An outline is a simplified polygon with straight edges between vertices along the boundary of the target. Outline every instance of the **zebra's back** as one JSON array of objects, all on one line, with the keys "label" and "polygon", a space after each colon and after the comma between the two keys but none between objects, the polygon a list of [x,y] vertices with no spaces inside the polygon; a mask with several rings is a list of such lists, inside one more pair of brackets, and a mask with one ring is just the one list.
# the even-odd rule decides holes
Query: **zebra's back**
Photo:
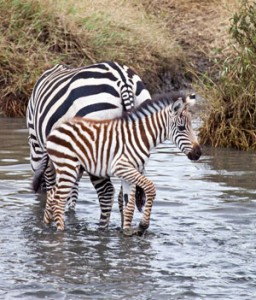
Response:
[{"label": "zebra's back", "polygon": [[66,164],[70,169],[75,171],[75,167],[82,166],[90,174],[101,177],[113,176],[111,168],[114,162],[123,152],[123,145],[122,128],[125,124],[120,120],[108,120],[100,122],[91,120],[90,119],[77,117],[78,118],[73,118],[63,123],[58,127],[52,130],[47,139],[46,145],[47,151],[56,167],[60,163],[61,165]]},{"label": "zebra's back", "polygon": [[139,76],[126,66],[121,66],[115,62],[104,62],[86,67],[72,68],[62,65],[58,65],[47,71],[40,77],[34,88],[28,105],[27,114],[27,124],[31,135],[36,137],[39,146],[43,149],[46,138],[52,129],[64,121],[75,116],[85,116],[94,119],[111,119],[121,115],[123,111],[130,110],[134,105],[137,106],[145,100],[150,98],[150,94],[145,87]]},{"label": "zebra's back", "polygon": [[[29,101],[27,111],[27,125],[29,132],[30,158],[31,166],[33,171],[37,170],[44,155],[46,139],[50,132],[60,124],[68,119],[77,116],[88,117],[94,119],[111,119],[122,116],[125,111],[129,111],[151,97],[139,76],[130,68],[126,66],[121,66],[115,62],[104,62],[85,67],[73,68],[62,65],[57,65],[43,74],[36,83]],[[105,228],[108,223],[112,205],[114,188],[109,178],[98,178],[89,176],[97,192],[101,209],[100,227]],[[49,190],[52,188],[55,182],[55,171],[49,163],[44,171],[41,188]],[[70,209],[74,210],[78,194],[78,184],[83,172],[81,169],[76,183],[73,188],[68,201],[68,205]]]},{"label": "zebra's back", "polygon": [[[44,219],[48,225],[54,219],[58,229],[64,230],[64,211],[66,202],[77,180],[81,169],[98,178],[115,176],[121,179],[123,191],[120,197],[121,205],[120,210],[123,214],[122,225],[124,234],[133,235],[131,224],[135,205],[136,185],[145,192],[146,201],[143,216],[138,229],[135,233],[143,234],[149,225],[152,206],[156,195],[156,190],[152,181],[143,175],[143,171],[151,150],[161,143],[168,139],[173,141],[190,160],[198,160],[202,153],[192,127],[189,107],[194,97],[186,97],[180,93],[174,93],[172,99],[161,99],[154,101],[148,101],[130,113],[115,119],[102,121],[92,120],[85,118],[73,118],[53,130],[48,137],[46,145],[47,152],[56,172],[56,181],[55,185],[48,194]],[[33,182],[36,188],[39,182],[38,177],[42,176],[40,169]],[[107,217],[109,220],[109,209],[107,205]],[[41,161],[42,169],[46,161]],[[111,188],[111,198],[115,191]],[[125,201],[125,209],[122,208]]]}]

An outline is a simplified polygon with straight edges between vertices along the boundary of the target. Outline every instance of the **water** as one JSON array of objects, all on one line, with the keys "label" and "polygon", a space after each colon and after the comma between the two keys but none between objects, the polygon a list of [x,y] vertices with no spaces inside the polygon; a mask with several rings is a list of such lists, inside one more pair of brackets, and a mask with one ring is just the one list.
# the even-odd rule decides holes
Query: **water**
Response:
[{"label": "water", "polygon": [[[30,190],[31,173],[28,156],[27,133],[24,119],[10,119],[0,118],[1,149],[0,155],[0,299],[91,299],[95,300],[110,299],[118,300],[181,299],[256,299],[256,210],[255,179],[256,153],[247,153],[230,150],[203,148],[204,154],[199,162],[191,162],[173,146],[167,143],[159,147],[153,154],[147,168],[147,176],[154,181],[157,189],[157,195],[152,212],[150,228],[144,237],[123,237],[119,230],[120,222],[117,201],[115,201],[109,230],[104,233],[98,232],[99,207],[94,190],[85,176],[81,182],[79,201],[75,215],[66,216],[66,231],[59,233],[44,226],[42,221],[45,198],[35,196]],[[138,224],[141,216],[137,211],[134,217],[134,224]],[[118,180],[114,180],[117,195],[119,184]]]}]

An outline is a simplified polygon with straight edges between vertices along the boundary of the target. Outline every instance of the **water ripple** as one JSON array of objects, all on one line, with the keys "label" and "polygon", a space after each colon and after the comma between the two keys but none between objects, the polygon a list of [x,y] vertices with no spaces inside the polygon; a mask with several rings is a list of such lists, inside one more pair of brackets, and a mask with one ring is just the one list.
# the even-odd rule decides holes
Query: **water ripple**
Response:
[{"label": "water ripple", "polygon": [[[151,300],[158,299],[218,299],[247,300],[256,298],[256,221],[255,178],[256,154],[223,149],[203,148],[204,156],[196,163],[191,162],[170,143],[162,144],[154,151],[146,169],[146,175],[156,184],[157,194],[153,208],[150,228],[144,237],[125,238],[120,231],[120,214],[115,200],[109,229],[105,232],[98,232],[99,207],[95,192],[85,175],[82,180],[76,214],[66,214],[66,231],[58,233],[54,227],[48,228],[42,222],[45,200],[45,196],[36,197],[30,190],[31,174],[28,158],[27,133],[24,119],[0,119],[0,131],[2,143],[0,154],[0,234],[0,272],[5,275],[0,278],[0,299],[11,299],[111,299]],[[134,217],[134,226],[140,221],[141,214],[136,211]],[[113,179],[117,194],[120,186],[119,180]]]}]

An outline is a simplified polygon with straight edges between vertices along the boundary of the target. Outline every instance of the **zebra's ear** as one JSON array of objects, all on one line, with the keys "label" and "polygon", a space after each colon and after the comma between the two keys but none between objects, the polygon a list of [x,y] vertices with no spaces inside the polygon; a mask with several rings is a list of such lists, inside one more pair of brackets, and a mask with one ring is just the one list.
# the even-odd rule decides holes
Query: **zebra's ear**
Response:
[{"label": "zebra's ear", "polygon": [[195,104],[196,100],[196,94],[191,94],[187,96],[186,99],[186,105],[189,106],[193,106]]},{"label": "zebra's ear", "polygon": [[176,112],[184,106],[184,103],[182,98],[181,97],[179,98],[173,103],[172,102],[171,109],[174,113],[175,112]]}]

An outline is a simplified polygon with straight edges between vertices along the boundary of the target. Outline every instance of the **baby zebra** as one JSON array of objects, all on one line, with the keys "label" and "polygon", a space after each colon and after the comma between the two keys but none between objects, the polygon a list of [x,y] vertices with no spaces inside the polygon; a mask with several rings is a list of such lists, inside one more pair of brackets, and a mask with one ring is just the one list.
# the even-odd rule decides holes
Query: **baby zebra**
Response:
[{"label": "baby zebra", "polygon": [[169,99],[152,100],[144,102],[141,106],[125,116],[111,120],[97,121],[89,119],[76,117],[62,124],[57,128],[51,131],[47,139],[46,146],[47,152],[43,157],[39,168],[35,173],[33,181],[33,187],[36,191],[48,162],[48,156],[56,171],[56,184],[48,194],[44,218],[45,223],[49,224],[53,219],[56,223],[58,230],[64,230],[64,216],[65,204],[79,175],[80,167],[91,175],[102,177],[120,177],[122,184],[125,203],[122,221],[124,235],[134,234],[131,226],[135,205],[135,189],[137,185],[145,191],[146,201],[142,219],[139,225],[137,234],[142,234],[149,226],[151,210],[156,191],[153,183],[143,175],[144,166],[149,158],[151,149],[168,139],[173,141],[190,160],[198,160],[201,155],[201,150],[192,128],[191,117],[188,108],[194,103],[195,95],[187,97],[180,93],[173,93]]}]

